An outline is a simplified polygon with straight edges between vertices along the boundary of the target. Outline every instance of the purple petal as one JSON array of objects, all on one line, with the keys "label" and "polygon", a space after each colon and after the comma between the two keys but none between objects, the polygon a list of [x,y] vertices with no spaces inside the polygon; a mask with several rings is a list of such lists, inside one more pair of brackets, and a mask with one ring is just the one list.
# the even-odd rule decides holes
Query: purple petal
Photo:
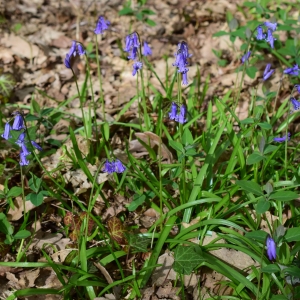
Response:
[{"label": "purple petal", "polygon": [[277,29],[277,23],[268,22],[264,22],[264,25],[273,32],[274,31]]},{"label": "purple petal", "polygon": [[278,137],[273,138],[273,141],[281,143],[285,142],[287,139],[289,142],[291,135],[289,132],[287,135],[288,136]]},{"label": "purple petal", "polygon": [[102,171],[107,173],[109,174],[113,174],[111,173],[115,172],[115,163],[113,162],[109,162],[107,159],[102,170]]},{"label": "purple petal", "polygon": [[265,34],[263,32],[263,28],[260,26],[258,26],[257,29],[257,34],[256,39],[259,40],[264,40],[265,38]]},{"label": "purple petal", "polygon": [[23,116],[19,113],[17,114],[16,114],[12,128],[13,130],[17,130],[18,131],[24,129],[25,129]]},{"label": "purple petal", "polygon": [[27,160],[26,156],[21,150],[20,155],[20,166],[30,165],[28,164],[30,163],[29,160]]},{"label": "purple petal", "polygon": [[142,69],[143,64],[142,63],[137,61],[137,63],[136,61],[133,65],[133,68],[132,75],[135,76],[138,70]]},{"label": "purple petal", "polygon": [[178,108],[176,103],[174,102],[172,102],[171,107],[169,114],[170,121],[171,120],[175,120],[177,115],[177,108]]},{"label": "purple petal", "polygon": [[247,53],[242,56],[241,61],[243,65],[246,61],[248,61],[249,58],[251,54],[251,51],[248,51]]},{"label": "purple petal", "polygon": [[184,104],[180,107],[180,111],[179,113],[176,117],[175,121],[180,122],[178,123],[183,124],[187,122],[187,119],[185,118],[187,110],[186,106]]},{"label": "purple petal", "polygon": [[10,132],[12,129],[9,123],[8,122],[5,124],[4,133],[0,136],[3,138],[7,140],[12,137],[10,133]]},{"label": "purple petal", "polygon": [[79,43],[78,43],[77,47],[78,53],[80,56],[85,54],[86,52],[83,46]]},{"label": "purple petal", "polygon": [[126,169],[126,168],[118,158],[115,162],[115,171],[118,173],[123,173]]},{"label": "purple petal", "polygon": [[31,143],[37,150],[42,151],[43,150],[41,146],[36,143],[35,141],[31,141]]},{"label": "purple petal", "polygon": [[145,40],[143,50],[143,55],[145,56],[152,55],[152,51],[147,42]]},{"label": "purple petal", "polygon": [[266,241],[267,253],[269,260],[275,260],[276,258],[276,244],[274,240],[269,236],[268,236]]}]

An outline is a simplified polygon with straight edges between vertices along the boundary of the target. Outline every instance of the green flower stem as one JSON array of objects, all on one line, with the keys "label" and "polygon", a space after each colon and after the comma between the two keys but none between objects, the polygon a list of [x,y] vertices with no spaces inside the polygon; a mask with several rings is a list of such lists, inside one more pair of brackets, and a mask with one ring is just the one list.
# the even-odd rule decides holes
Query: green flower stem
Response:
[{"label": "green flower stem", "polygon": [[150,119],[147,110],[146,100],[145,91],[144,78],[143,73],[143,69],[141,69],[140,72],[141,79],[142,93],[142,104],[144,113],[144,117],[146,129],[146,131],[149,131],[150,129]]},{"label": "green flower stem", "polygon": [[[94,115],[95,121],[96,119],[96,110],[97,108],[94,95],[92,80],[90,69],[90,66],[88,60],[87,55],[85,55],[86,64],[89,77],[91,91],[92,97],[93,107]],[[96,140],[98,140],[98,129],[96,124],[96,120],[95,122],[95,126]],[[100,80],[101,82],[101,79]]]},{"label": "green flower stem", "polygon": [[[24,180],[23,169],[21,165],[20,168],[21,181],[22,191],[22,198],[23,206],[24,216],[24,220],[22,226],[26,227],[25,226],[28,218],[25,216],[27,215],[25,203],[26,202],[24,188]],[[24,239],[22,239],[20,244],[16,259],[16,260],[18,263],[21,259],[24,253],[22,250],[24,242]],[[22,115],[23,121],[24,119]],[[26,130],[27,132],[27,128],[26,126]]]},{"label": "green flower stem", "polygon": [[[158,147],[158,153],[159,157],[158,161],[159,177],[159,189],[160,207],[160,213],[162,216],[163,212],[163,191],[162,178],[163,180],[162,171],[162,128],[163,121],[162,104],[162,97],[160,97],[159,104],[159,117],[157,123],[159,127],[159,137],[160,141]],[[162,222],[161,225],[161,230],[163,229],[162,226]]]},{"label": "green flower stem", "polygon": [[101,68],[100,66],[99,53],[97,37],[97,35],[95,35],[96,45],[96,54],[97,68],[99,81],[100,89],[100,98],[102,107],[103,119],[105,121],[106,121],[105,110],[104,100],[104,96],[102,84]]},{"label": "green flower stem", "polygon": [[83,121],[85,134],[86,139],[88,140],[88,134],[86,126],[86,122],[83,120],[85,119],[83,107],[83,103],[81,95],[78,84],[76,76],[72,68],[71,68],[74,78],[74,79],[76,86],[80,102],[80,107],[82,114]]},{"label": "green flower stem", "polygon": [[[181,175],[180,190],[181,188],[180,195],[180,201],[181,205],[185,203],[186,201],[186,194],[185,196],[186,188],[186,180],[185,176],[186,164],[186,159],[184,155],[182,158],[181,164],[181,168],[182,172]],[[183,101],[182,96],[181,77],[181,73],[179,72],[177,72],[177,76],[178,94],[178,104],[179,102],[182,106],[184,104]],[[183,134],[183,124],[179,124],[180,137],[182,138]]]},{"label": "green flower stem", "polygon": [[[143,108],[144,116],[146,131],[149,131],[150,129],[150,119],[147,110],[146,99],[145,90],[144,77],[143,72],[143,68],[142,68],[136,73],[140,73],[141,79],[141,86],[142,90],[141,91],[142,99],[142,103],[141,103]],[[146,63],[142,56],[142,51],[141,40],[139,35],[136,31],[135,33],[136,33],[140,44],[138,53],[139,59],[139,61],[143,63],[144,66]],[[136,94],[139,95],[139,93]]]}]

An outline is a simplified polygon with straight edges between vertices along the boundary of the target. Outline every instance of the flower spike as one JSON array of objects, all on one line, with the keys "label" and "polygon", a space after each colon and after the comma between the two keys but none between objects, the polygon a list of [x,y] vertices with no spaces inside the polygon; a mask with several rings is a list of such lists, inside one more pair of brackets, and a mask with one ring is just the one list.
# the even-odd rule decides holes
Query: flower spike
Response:
[{"label": "flower spike", "polygon": [[188,47],[187,43],[183,41],[179,43],[177,49],[178,47],[177,53],[175,53],[175,61],[172,66],[176,66],[178,68],[178,72],[181,73],[182,73],[182,84],[187,85],[188,83],[187,77],[187,73],[189,70],[189,69],[185,67],[188,65],[188,60],[186,60],[192,56],[188,51]]}]

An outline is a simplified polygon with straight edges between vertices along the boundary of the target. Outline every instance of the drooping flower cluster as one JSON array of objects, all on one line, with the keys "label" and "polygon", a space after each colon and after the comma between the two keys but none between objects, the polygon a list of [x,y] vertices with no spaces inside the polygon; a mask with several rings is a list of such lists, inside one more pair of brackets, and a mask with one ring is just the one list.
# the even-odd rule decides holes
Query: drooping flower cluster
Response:
[{"label": "drooping flower cluster", "polygon": [[[138,71],[138,70],[142,69],[143,65],[143,63],[138,60],[139,58],[138,52],[140,47],[140,44],[138,36],[136,32],[134,32],[126,36],[125,41],[125,46],[124,51],[128,53],[129,54],[128,59],[134,61],[132,75],[135,76]],[[141,53],[145,56],[152,55],[152,52],[147,42],[144,42],[143,53]]]},{"label": "drooping flower cluster", "polygon": [[138,50],[140,45],[137,33],[135,32],[133,32],[133,33],[126,36],[125,41],[125,46],[124,51],[128,53],[129,53],[128,59],[132,60],[136,60],[138,57]]},{"label": "drooping flower cluster", "polygon": [[186,115],[187,109],[185,105],[181,105],[179,112],[178,114],[178,105],[174,102],[172,102],[171,107],[169,114],[169,118],[172,120],[176,120],[175,121],[180,123],[183,124],[187,122]]},{"label": "drooping flower cluster", "polygon": [[106,21],[103,16],[100,16],[98,19],[95,30],[94,29],[94,33],[98,35],[99,34],[103,34],[105,30],[106,30],[110,27],[107,27],[111,24],[110,23],[107,19]]},{"label": "drooping flower cluster", "polygon": [[177,53],[175,53],[175,61],[172,66],[176,66],[178,68],[178,72],[182,74],[182,84],[187,85],[188,83],[187,76],[188,68],[186,68],[188,65],[188,60],[186,60],[192,56],[192,54],[189,54],[188,50],[188,46],[186,42],[185,43],[184,41],[179,43],[177,49]]},{"label": "drooping flower cluster", "polygon": [[77,56],[75,55],[79,55],[80,56],[85,54],[85,50],[81,43],[74,41],[72,41],[72,43],[71,47],[69,51],[66,55],[64,62],[65,66],[70,69],[72,68],[71,65],[71,58]]},{"label": "drooping flower cluster", "polygon": [[[17,144],[20,148],[20,165],[22,166],[29,165],[29,161],[26,157],[32,153],[28,150],[28,145],[29,141],[27,140],[26,139],[25,127],[23,115],[19,112],[15,112],[17,113],[14,113],[15,117],[12,127],[8,121],[5,125],[4,133],[0,136],[3,138],[7,140],[11,138],[12,138],[11,132],[12,130],[19,131],[23,130],[20,134],[16,142],[14,143]],[[35,141],[31,141],[32,146],[40,151],[42,151],[42,149]]]},{"label": "drooping flower cluster", "polygon": [[269,234],[266,241],[267,253],[267,255],[270,261],[271,260],[275,260],[276,258],[276,244],[275,242]]},{"label": "drooping flower cluster", "polygon": [[126,169],[126,168],[118,158],[117,160],[113,161],[106,160],[106,161],[102,170],[104,172],[111,174],[115,172],[118,173],[123,173]]},{"label": "drooping flower cluster", "polygon": [[[277,28],[277,23],[268,22],[264,22],[264,23],[258,26],[257,28],[257,32],[256,39],[259,40],[265,40],[270,44],[271,48],[274,48],[274,41],[277,40],[273,37],[273,33]],[[262,25],[263,27],[264,25],[267,29],[267,33],[264,33]]]}]

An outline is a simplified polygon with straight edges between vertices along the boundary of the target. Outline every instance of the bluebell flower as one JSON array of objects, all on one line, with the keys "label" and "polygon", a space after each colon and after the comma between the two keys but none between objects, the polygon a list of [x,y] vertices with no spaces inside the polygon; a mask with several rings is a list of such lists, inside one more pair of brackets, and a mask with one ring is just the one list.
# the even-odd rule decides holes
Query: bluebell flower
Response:
[{"label": "bluebell flower", "polygon": [[279,137],[277,137],[273,138],[273,141],[281,143],[285,142],[286,140],[289,141],[291,136],[292,135],[288,132],[287,136]]},{"label": "bluebell flower", "polygon": [[188,83],[187,72],[183,73],[182,74],[182,84],[184,85],[188,85]]},{"label": "bluebell flower", "polygon": [[143,62],[136,61],[135,63],[134,61],[132,75],[135,76],[138,70],[142,69],[143,64],[141,63]]},{"label": "bluebell flower", "polygon": [[177,111],[178,107],[176,103],[174,102],[172,102],[171,107],[169,114],[170,121],[171,120],[175,120],[177,115]]},{"label": "bluebell flower", "polygon": [[292,105],[292,109],[291,112],[292,112],[296,111],[300,109],[300,102],[295,99],[296,98],[291,97],[290,100]]},{"label": "bluebell flower", "polygon": [[115,168],[115,172],[119,173],[123,173],[126,169],[126,168],[118,158],[114,163]]},{"label": "bluebell flower", "polygon": [[183,105],[185,104],[181,105],[179,114],[176,116],[175,121],[179,122],[179,123],[183,124],[187,122],[186,115],[187,109],[185,105]]},{"label": "bluebell flower", "polygon": [[67,68],[71,69],[71,65],[70,58],[69,54],[66,54],[66,56],[64,60],[64,63]]},{"label": "bluebell flower", "polygon": [[72,41],[72,44],[70,49],[68,53],[67,53],[65,58],[64,61],[65,66],[70,69],[72,68],[71,63],[71,59],[73,55],[74,58],[77,54],[80,55],[80,56],[85,54],[85,50],[81,43],[75,42],[77,41]]},{"label": "bluebell flower", "polygon": [[86,52],[84,48],[81,43],[78,43],[77,48],[78,53],[80,56],[85,54]]},{"label": "bluebell flower", "polygon": [[242,56],[241,61],[243,65],[246,61],[248,61],[249,58],[251,54],[251,51],[248,51],[247,53]]},{"label": "bluebell flower", "polygon": [[276,40],[273,36],[272,31],[269,27],[267,33],[267,38],[266,40],[270,45],[273,50],[274,47],[274,41]]},{"label": "bluebell flower", "polygon": [[107,173],[110,174],[111,174],[116,171],[115,168],[115,163],[113,162],[109,162],[107,159],[106,161],[102,170],[102,171]]},{"label": "bluebell flower", "polygon": [[27,160],[26,156],[21,150],[20,155],[20,163],[19,161],[20,165],[21,166],[29,165],[29,160]]},{"label": "bluebell flower", "polygon": [[22,132],[19,136],[16,142],[15,143],[20,147],[21,147],[25,140],[25,134],[26,136],[25,132]]},{"label": "bluebell flower", "polygon": [[186,68],[187,62],[186,63],[186,58],[183,52],[179,52],[176,54],[176,58],[174,64],[173,62],[173,66],[176,66],[178,68],[178,72],[183,73],[188,73],[186,72],[190,69]]},{"label": "bluebell flower", "polygon": [[273,33],[277,28],[277,23],[267,22],[262,23],[269,29],[272,30]]},{"label": "bluebell flower", "polygon": [[263,32],[263,28],[260,26],[257,27],[257,32],[256,39],[259,40],[263,40],[267,37],[266,36]]},{"label": "bluebell flower", "polygon": [[133,47],[130,53],[128,54],[130,54],[127,58],[130,60],[136,60],[138,57],[138,49],[137,47]]},{"label": "bluebell flower", "polygon": [[42,151],[43,150],[41,146],[36,143],[35,141],[31,141],[31,143],[37,150]]},{"label": "bluebell flower", "polygon": [[141,53],[145,56],[152,55],[152,51],[147,42],[145,40],[144,42],[143,53]]},{"label": "bluebell flower", "polygon": [[77,42],[73,40],[72,43],[71,47],[68,53],[69,57],[71,58],[73,56],[75,57],[77,53],[76,52],[76,48]]},{"label": "bluebell flower", "polygon": [[12,128],[13,130],[17,130],[18,131],[24,129],[25,129],[23,115],[22,117],[21,113],[17,112],[16,114]]},{"label": "bluebell flower", "polygon": [[21,147],[22,153],[26,156],[30,154],[32,153],[27,149],[27,148],[24,142],[23,144],[22,142]]},{"label": "bluebell flower", "polygon": [[7,140],[12,137],[10,133],[10,132],[12,129],[10,124],[9,123],[8,121],[5,125],[4,132],[1,136],[3,138]]},{"label": "bluebell flower", "polygon": [[283,71],[283,73],[289,75],[293,75],[297,76],[299,72],[300,69],[299,68],[297,64],[295,64],[292,68],[288,68]]},{"label": "bluebell flower", "polygon": [[128,59],[132,59],[133,60],[137,59],[137,57],[138,49],[140,45],[137,34],[136,32],[135,32],[131,34],[126,36],[125,41],[125,46],[124,51],[126,52],[130,52],[131,50],[130,56],[129,54]]},{"label": "bluebell flower", "polygon": [[104,19],[104,17],[100,16],[98,19],[95,30],[94,31],[95,34],[102,34],[106,29],[107,31],[109,24],[110,26],[110,22],[109,21]]},{"label": "bluebell flower", "polygon": [[300,92],[300,85],[295,85],[295,86],[297,90],[299,94]]},{"label": "bluebell flower", "polygon": [[267,251],[267,255],[270,261],[271,260],[275,260],[276,258],[276,244],[274,240],[268,235],[266,242]]},{"label": "bluebell flower", "polygon": [[268,79],[274,72],[276,70],[272,69],[271,68],[271,64],[269,64],[271,63],[267,64],[263,74],[263,79],[264,81]]},{"label": "bluebell flower", "polygon": [[186,43],[184,42],[180,42],[178,45],[178,49],[176,54],[175,52],[175,61],[172,66],[176,66],[178,68],[178,72],[182,73],[182,83],[185,85],[189,84],[188,83],[187,77],[187,73],[189,69],[185,67],[188,65],[188,57],[189,59],[192,55],[188,53],[188,47]]},{"label": "bluebell flower", "polygon": [[192,55],[193,54],[189,54],[188,50],[188,46],[186,42],[183,41],[179,43],[178,46],[178,51],[182,52],[184,54],[186,63],[187,65],[188,63],[187,59],[191,57]]}]

